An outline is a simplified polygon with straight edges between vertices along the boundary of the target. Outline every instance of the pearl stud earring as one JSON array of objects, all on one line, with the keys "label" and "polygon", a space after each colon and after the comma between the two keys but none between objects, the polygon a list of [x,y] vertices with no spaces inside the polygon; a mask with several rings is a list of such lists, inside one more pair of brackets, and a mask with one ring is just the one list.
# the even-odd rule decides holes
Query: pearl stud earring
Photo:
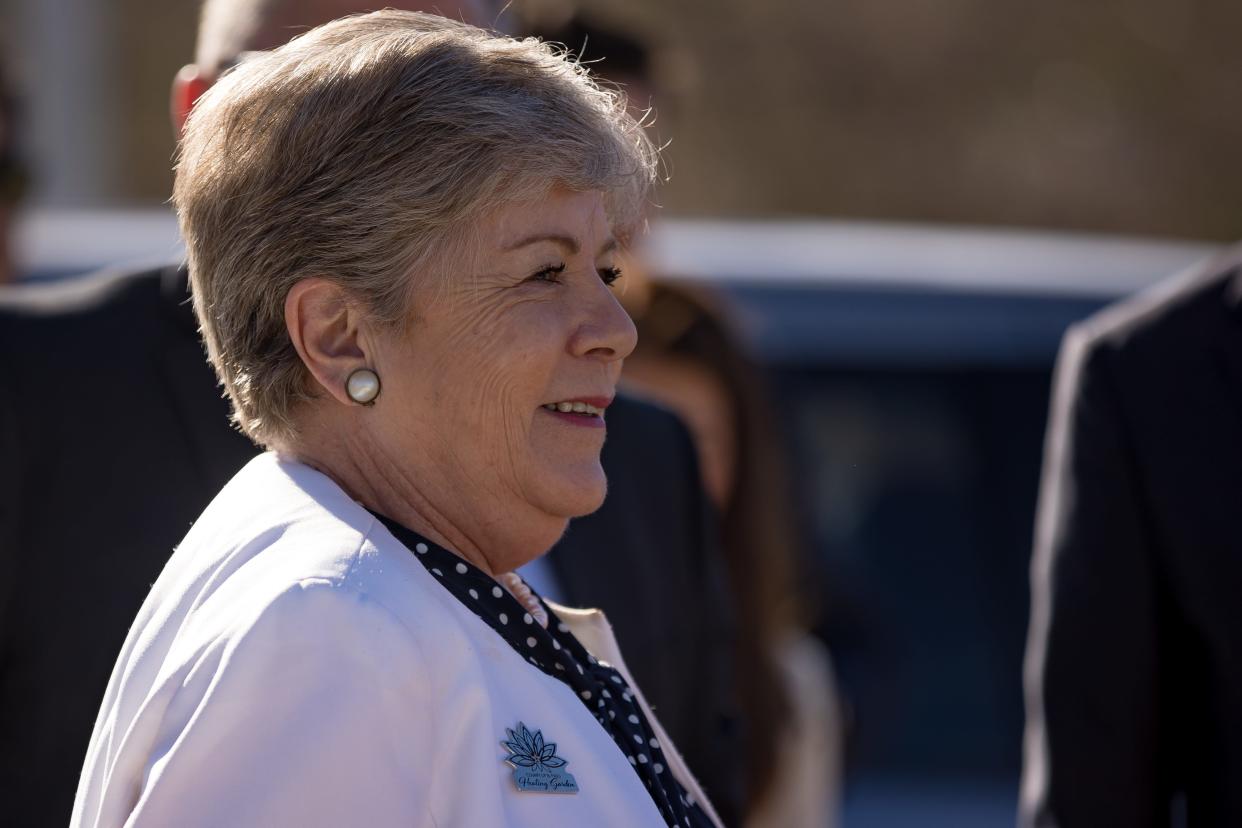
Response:
[{"label": "pearl stud earring", "polygon": [[353,401],[362,405],[372,405],[381,391],[381,385],[379,377],[373,370],[364,367],[354,370],[347,379],[346,388],[347,394]]}]

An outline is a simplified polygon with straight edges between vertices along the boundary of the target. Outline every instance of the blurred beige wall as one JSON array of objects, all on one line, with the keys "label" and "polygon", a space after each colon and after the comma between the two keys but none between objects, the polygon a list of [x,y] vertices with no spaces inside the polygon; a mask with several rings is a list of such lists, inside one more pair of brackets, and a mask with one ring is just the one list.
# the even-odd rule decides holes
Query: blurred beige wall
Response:
[{"label": "blurred beige wall", "polygon": [[192,62],[199,0],[106,0],[117,10],[116,39],[122,45],[117,66],[120,93],[119,108],[128,116],[122,121],[118,160],[126,184],[120,196],[126,200],[163,201],[171,196],[171,168],[175,147],[169,111],[169,99],[172,78],[182,65]]},{"label": "blurred beige wall", "polygon": [[678,213],[800,214],[1029,225],[1213,238],[1242,238],[1242,5],[1234,0],[1054,0],[783,0],[775,3],[750,0],[627,0],[620,4],[601,1],[591,6],[632,7],[688,49],[699,62],[695,93],[681,100],[669,131],[674,175],[664,201]]},{"label": "blurred beige wall", "polygon": [[[658,134],[672,142],[667,152],[672,177],[661,198],[669,213],[720,215],[811,215],[1024,225],[1224,239],[1242,236],[1242,107],[1235,105],[1242,80],[1242,5],[1231,0],[1047,0],[1041,4],[1003,0],[588,0],[587,9],[662,37],[672,82],[659,111]],[[108,146],[106,157],[84,153],[97,174],[80,173],[81,193],[61,174],[47,201],[159,202],[168,197],[173,146],[165,109],[171,74],[191,56],[196,0],[7,0],[25,6],[24,19],[38,3],[91,9],[103,43],[86,47],[99,65],[94,94],[107,105],[93,132]]]}]

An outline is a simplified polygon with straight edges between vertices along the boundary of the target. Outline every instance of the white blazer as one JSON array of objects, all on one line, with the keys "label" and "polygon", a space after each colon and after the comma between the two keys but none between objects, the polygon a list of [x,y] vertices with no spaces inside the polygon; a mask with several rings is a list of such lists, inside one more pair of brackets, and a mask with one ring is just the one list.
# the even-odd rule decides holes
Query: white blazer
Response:
[{"label": "white blazer", "polygon": [[[504,640],[442,587],[386,529],[330,479],[304,465],[266,454],[251,461],[216,497],[172,556],[137,616],[114,669],[88,750],[70,824],[76,828],[231,826],[384,826],[452,828],[666,825],[624,754],[569,687],[524,661]],[[521,721],[554,743],[581,790],[574,795],[519,792],[500,741]],[[617,667],[633,686],[602,613],[555,608],[588,650]],[[719,819],[635,687],[675,776],[719,826]]]}]

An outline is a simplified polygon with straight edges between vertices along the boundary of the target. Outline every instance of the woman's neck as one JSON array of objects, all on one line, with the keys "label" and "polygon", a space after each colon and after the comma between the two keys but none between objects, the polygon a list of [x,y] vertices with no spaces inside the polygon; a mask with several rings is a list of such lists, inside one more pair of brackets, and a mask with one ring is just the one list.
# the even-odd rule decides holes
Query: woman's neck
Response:
[{"label": "woman's neck", "polygon": [[[420,469],[418,461],[398,462],[372,442],[362,430],[339,429],[330,440],[304,431],[297,445],[282,448],[280,452],[325,474],[344,490],[352,499],[456,554],[492,577],[514,570],[545,552],[559,537],[567,522],[553,527],[544,515],[524,515],[523,511],[534,511],[528,504],[503,503],[500,498],[486,498],[480,491],[450,492],[426,483],[426,479],[449,479],[447,475],[436,475],[434,469]],[[352,435],[341,441],[341,432]]]}]

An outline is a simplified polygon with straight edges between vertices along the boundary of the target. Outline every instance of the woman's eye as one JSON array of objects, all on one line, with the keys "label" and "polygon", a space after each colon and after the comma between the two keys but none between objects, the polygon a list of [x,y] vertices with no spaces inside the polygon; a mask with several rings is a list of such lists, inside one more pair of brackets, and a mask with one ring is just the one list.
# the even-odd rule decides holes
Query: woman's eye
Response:
[{"label": "woman's eye", "polygon": [[611,286],[622,276],[622,270],[618,267],[610,267],[608,268],[602,268],[598,271],[601,279],[606,285]]},{"label": "woman's eye", "polygon": [[559,277],[565,270],[567,266],[563,263],[555,265],[549,265],[542,268],[529,277],[529,281],[542,281],[555,283],[560,281]]}]

